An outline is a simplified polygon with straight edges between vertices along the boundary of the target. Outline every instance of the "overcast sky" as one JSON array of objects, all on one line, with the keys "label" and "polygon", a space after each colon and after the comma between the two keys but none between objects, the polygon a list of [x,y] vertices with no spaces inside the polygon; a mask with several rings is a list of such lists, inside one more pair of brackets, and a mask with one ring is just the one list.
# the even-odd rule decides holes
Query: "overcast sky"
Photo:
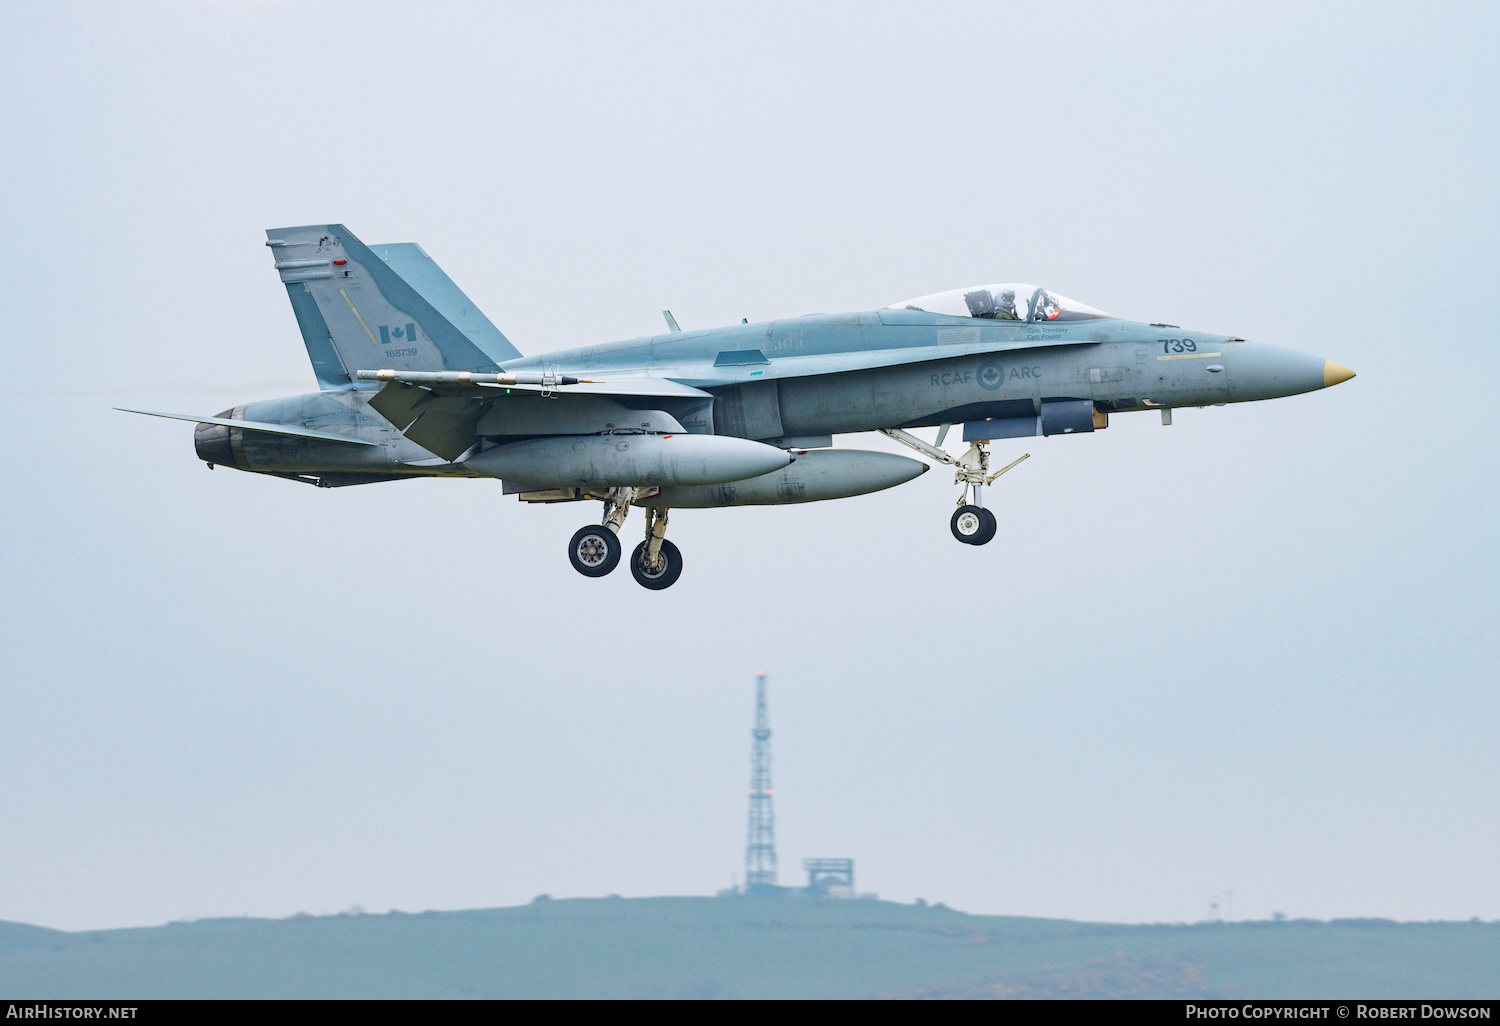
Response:
[{"label": "overcast sky", "polygon": [[[1197,920],[1228,890],[1236,917],[1500,918],[1495,362],[1500,213],[1495,4],[441,5],[243,3],[0,4],[0,655],[0,918],[80,929],[222,915],[497,906],[536,896],[710,894],[742,872],[754,671],[770,673],[781,880],[797,884],[806,856],[854,856],[860,889],[982,912],[1132,921]],[[941,470],[891,492],[811,506],[683,511],[671,519],[686,571],[666,593],[574,573],[563,548],[595,506],[523,507],[491,481],[422,481],[328,490],[201,465],[187,425],[116,414],[115,404],[198,414],[317,387],[262,229],[342,221],[368,243],[419,241],[526,355],[657,332],[665,307],[686,327],[863,308],[980,281],[1032,281],[1118,315],[1290,346],[1350,365],[1360,376],[1329,391],[1264,403],[1116,417],[1102,434],[996,443],[997,457],[1034,456],[987,493],[1001,527],[985,549],[957,545],[946,525],[957,491]]]}]

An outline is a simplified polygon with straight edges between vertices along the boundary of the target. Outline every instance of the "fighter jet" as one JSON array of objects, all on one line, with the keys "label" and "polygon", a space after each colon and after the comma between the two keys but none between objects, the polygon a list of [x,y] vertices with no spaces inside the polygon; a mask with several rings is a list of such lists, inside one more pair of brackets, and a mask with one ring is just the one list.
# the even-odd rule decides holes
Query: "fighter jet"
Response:
[{"label": "fighter jet", "polygon": [[[667,589],[682,574],[683,555],[665,536],[671,509],[799,503],[871,493],[912,480],[930,468],[922,459],[832,446],[838,434],[878,431],[954,471],[959,494],[949,527],[958,542],[983,546],[997,534],[997,520],[984,504],[984,489],[1027,456],[991,470],[992,440],[1088,433],[1107,428],[1111,415],[1155,410],[1167,425],[1174,409],[1278,398],[1324,388],[1353,378],[1353,371],[1321,357],[1232,336],[1120,319],[1036,285],[1008,283],[953,289],[862,312],[814,315],[685,332],[665,310],[666,333],[525,358],[416,243],[367,247],[343,225],[272,228],[266,241],[305,342],[320,391],[236,406],[213,417],[130,410],[195,423],[196,454],[207,463],[331,488],[427,476],[499,479],[503,492],[527,503],[600,501],[603,517],[575,532],[566,548],[573,567],[588,578],[608,575],[622,559],[620,533],[633,506],[642,508],[646,532],[627,560],[634,578],[647,589]],[[955,457],[943,445],[955,426],[968,449]],[[910,433],[925,426],[938,429],[932,443]]]}]

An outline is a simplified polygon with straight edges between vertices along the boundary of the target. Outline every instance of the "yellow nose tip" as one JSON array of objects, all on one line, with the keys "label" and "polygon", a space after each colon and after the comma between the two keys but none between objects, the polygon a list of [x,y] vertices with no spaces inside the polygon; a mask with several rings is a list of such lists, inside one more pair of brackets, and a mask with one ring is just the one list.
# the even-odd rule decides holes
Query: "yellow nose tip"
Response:
[{"label": "yellow nose tip", "polygon": [[1355,377],[1355,372],[1346,367],[1332,361],[1325,361],[1323,380],[1324,387],[1335,385]]}]

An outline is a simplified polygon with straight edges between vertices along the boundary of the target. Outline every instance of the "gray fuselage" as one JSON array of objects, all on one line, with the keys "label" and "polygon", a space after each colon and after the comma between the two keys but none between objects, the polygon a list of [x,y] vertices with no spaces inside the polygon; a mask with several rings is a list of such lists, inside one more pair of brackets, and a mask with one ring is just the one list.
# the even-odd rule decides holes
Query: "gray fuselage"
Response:
[{"label": "gray fuselage", "polygon": [[[978,320],[911,310],[885,309],[865,313],[824,315],[654,336],[508,361],[502,370],[554,370],[567,375],[669,379],[708,392],[706,397],[629,396],[590,400],[625,415],[604,422],[615,432],[631,421],[631,411],[664,410],[688,433],[729,435],[789,446],[828,445],[825,435],[960,423],[977,438],[1042,433],[1045,410],[1088,402],[1097,415],[1258,400],[1310,391],[1340,381],[1338,365],[1308,354],[1222,335],[1106,318],[1056,324]],[[223,414],[226,418],[303,426],[364,439],[376,445],[352,446],[203,425],[197,430],[200,457],[246,470],[297,477],[320,475],[319,484],[343,484],[411,476],[480,476],[459,460],[442,459],[406,437],[368,404],[375,389],[356,387],[246,404]],[[577,434],[570,416],[547,428],[548,399],[537,397],[513,406],[537,415],[495,414],[478,418],[480,444],[489,446],[554,434]],[[986,423],[1001,425],[997,433],[984,434]]]}]

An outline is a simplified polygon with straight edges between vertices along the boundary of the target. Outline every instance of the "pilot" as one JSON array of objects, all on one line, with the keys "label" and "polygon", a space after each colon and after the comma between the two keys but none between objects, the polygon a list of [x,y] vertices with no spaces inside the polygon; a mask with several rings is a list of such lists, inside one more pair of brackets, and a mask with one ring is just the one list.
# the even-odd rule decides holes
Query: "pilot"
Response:
[{"label": "pilot", "polygon": [[1035,319],[1039,321],[1049,321],[1058,317],[1061,312],[1060,305],[1057,300],[1044,290],[1037,297],[1035,312]]},{"label": "pilot", "polygon": [[1014,290],[1006,290],[997,297],[994,319],[1003,320],[1021,320],[1016,308],[1015,295]]}]

